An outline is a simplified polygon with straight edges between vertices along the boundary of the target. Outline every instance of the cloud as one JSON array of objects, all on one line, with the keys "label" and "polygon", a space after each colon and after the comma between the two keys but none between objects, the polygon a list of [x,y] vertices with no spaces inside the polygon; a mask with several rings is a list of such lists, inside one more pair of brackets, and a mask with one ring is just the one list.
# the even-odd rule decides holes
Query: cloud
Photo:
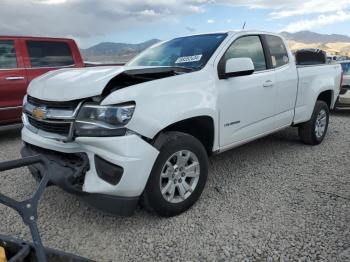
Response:
[{"label": "cloud", "polygon": [[295,4],[287,5],[283,7],[278,8],[278,10],[271,13],[272,18],[277,19],[289,17],[294,16],[298,16],[311,14],[328,13],[332,13],[342,11],[350,7],[350,0],[338,0],[334,1],[326,0],[310,0],[308,1],[304,1],[296,3],[300,1],[295,1]]},{"label": "cloud", "polygon": [[34,35],[57,36],[72,36],[80,38],[86,38],[100,36],[113,32],[127,30],[134,27],[157,21],[162,21],[169,22],[179,16],[204,12],[202,5],[198,0],[189,1],[183,0],[134,0],[130,1],[122,0],[103,0],[98,1],[92,0],[29,0],[24,1],[20,0],[1,0],[0,17],[0,33],[7,35]]},{"label": "cloud", "polygon": [[[180,21],[183,16],[205,12],[212,5],[219,4],[244,7],[252,9],[261,8],[270,10],[270,19],[281,19],[292,16],[311,15],[319,15],[316,22],[312,20],[302,20],[292,27],[292,23],[289,27],[293,30],[298,27],[303,28],[325,24],[327,20],[339,21],[345,15],[338,15],[341,11],[345,12],[350,9],[350,0],[276,0],[98,0],[1,0],[0,15],[0,34],[15,35],[39,35],[73,37],[81,40],[96,38],[112,33],[125,31],[140,26],[155,22],[166,23],[173,21]],[[207,23],[213,23],[215,19],[209,19]]]},{"label": "cloud", "polygon": [[35,0],[33,1],[39,3],[44,4],[61,4],[66,2],[68,0]]},{"label": "cloud", "polygon": [[215,20],[211,19],[208,19],[207,22],[208,24],[212,24],[215,23]]},{"label": "cloud", "polygon": [[318,28],[327,25],[333,24],[350,20],[350,13],[347,13],[343,11],[338,11],[336,14],[332,15],[320,15],[315,19],[297,21],[297,22],[289,24],[287,27],[281,31],[296,32],[304,30],[310,30]]},{"label": "cloud", "polygon": [[279,0],[210,0],[201,2],[205,2],[208,4],[215,2],[216,3],[227,4],[237,6],[242,6],[247,7],[253,9],[266,9],[271,10],[270,17],[273,19],[277,19],[295,16],[310,14],[333,13],[333,12],[342,11],[350,8],[350,0],[283,0],[285,1]]},{"label": "cloud", "polygon": [[138,13],[139,15],[147,17],[158,17],[156,16],[160,15],[162,14],[155,12],[157,11],[146,9],[148,10],[143,10]]},{"label": "cloud", "polygon": [[192,33],[196,31],[196,29],[192,27],[188,26],[185,27],[185,28],[188,32]]}]

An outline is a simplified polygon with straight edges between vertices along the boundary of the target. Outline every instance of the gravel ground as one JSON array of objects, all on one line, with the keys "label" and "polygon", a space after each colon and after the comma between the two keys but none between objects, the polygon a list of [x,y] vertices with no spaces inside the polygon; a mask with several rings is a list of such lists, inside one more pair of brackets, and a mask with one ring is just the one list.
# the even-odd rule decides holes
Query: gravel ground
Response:
[{"label": "gravel ground", "polygon": [[[81,255],[100,261],[298,261],[350,261],[350,112],[340,112],[332,114],[329,132],[323,144],[315,147],[305,146],[299,142],[296,129],[291,128],[241,147],[211,158],[208,183],[200,201],[189,211],[182,215],[170,219],[158,218],[139,209],[133,217],[125,218],[103,214],[83,204],[75,197],[53,187],[47,190],[40,204],[39,225],[45,245]],[[25,168],[17,171],[1,173],[0,191],[20,199],[28,195],[36,186]],[[5,128],[0,131],[0,160],[18,158],[21,145],[19,128]],[[18,215],[9,209],[1,207],[0,232],[14,235],[21,238],[30,239],[29,232],[22,224]]]}]

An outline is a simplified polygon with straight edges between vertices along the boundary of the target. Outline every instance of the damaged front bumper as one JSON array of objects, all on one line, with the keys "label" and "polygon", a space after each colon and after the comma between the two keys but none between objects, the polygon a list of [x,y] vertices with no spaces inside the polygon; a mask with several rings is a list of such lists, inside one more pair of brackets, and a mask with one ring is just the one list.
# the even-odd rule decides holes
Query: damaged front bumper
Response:
[{"label": "damaged front bumper", "polygon": [[[66,143],[42,137],[32,132],[24,127],[22,131],[22,138],[25,144],[22,150],[22,157],[41,154],[49,160],[51,164],[55,166],[55,172],[52,176],[51,182],[68,192],[77,195],[94,207],[114,214],[125,215],[131,215],[137,206],[139,198],[145,187],[150,173],[159,152],[153,147],[138,136],[134,135],[130,135],[121,137],[91,138],[82,137],[75,140],[74,142]],[[35,166],[31,168],[32,173],[38,175],[41,167]]]},{"label": "damaged front bumper", "polygon": [[[78,196],[90,205],[98,209],[109,213],[127,216],[132,215],[138,204],[139,197],[121,197],[103,194],[89,193],[82,191],[84,177],[89,168],[89,162],[86,154],[82,153],[72,154],[65,154],[39,148],[27,144],[22,148],[21,153],[22,157],[26,157],[40,155],[47,159],[51,166],[51,170],[56,170],[50,177],[50,183],[57,186],[70,193]],[[44,171],[41,164],[35,164],[28,167],[34,176],[40,179]]]}]

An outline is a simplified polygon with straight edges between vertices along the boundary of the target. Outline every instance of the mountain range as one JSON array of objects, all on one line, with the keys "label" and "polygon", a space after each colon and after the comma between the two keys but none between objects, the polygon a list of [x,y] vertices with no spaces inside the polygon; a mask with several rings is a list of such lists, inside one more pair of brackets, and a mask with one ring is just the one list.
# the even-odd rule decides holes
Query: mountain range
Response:
[{"label": "mountain range", "polygon": [[295,33],[281,32],[280,34],[286,38],[286,39],[290,40],[307,44],[318,43],[324,44],[335,43],[339,43],[341,42],[346,43],[350,43],[350,37],[345,35],[335,34],[321,34],[309,31],[301,31]]},{"label": "mountain range", "polygon": [[161,41],[162,40],[156,39],[152,39],[138,44],[118,43],[108,42],[103,42],[86,49],[81,49],[81,52],[85,60],[93,62],[116,63],[114,62],[123,63],[128,62],[132,58],[139,53],[149,47]]},{"label": "mountain range", "polygon": [[350,57],[350,37],[345,35],[333,34],[321,34],[309,31],[302,31],[295,33],[281,32],[281,34],[287,39],[289,46],[292,50],[296,50],[306,48],[317,48],[326,51],[330,55],[339,55],[346,56]]},{"label": "mountain range", "polygon": [[[350,37],[345,35],[335,34],[321,34],[309,31],[301,31],[296,33],[280,32],[287,40],[291,49],[295,50],[303,48],[318,48],[324,50],[329,54],[342,55],[350,56]],[[127,62],[139,53],[149,47],[161,41],[158,39],[153,39],[137,44],[103,42],[86,49],[81,49],[84,60],[92,62],[113,63],[125,63]]]}]

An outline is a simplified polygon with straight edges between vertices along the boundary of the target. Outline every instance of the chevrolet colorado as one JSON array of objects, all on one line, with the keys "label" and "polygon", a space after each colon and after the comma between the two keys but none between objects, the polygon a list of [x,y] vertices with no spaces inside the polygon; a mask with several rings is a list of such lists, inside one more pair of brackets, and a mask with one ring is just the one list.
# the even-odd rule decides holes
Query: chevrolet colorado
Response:
[{"label": "chevrolet colorado", "polygon": [[[315,145],[320,144],[326,135],[329,119],[329,110],[333,108],[339,93],[341,78],[341,65],[330,65],[296,66],[295,60],[285,41],[278,34],[256,31],[230,31],[181,37],[155,45],[142,53],[122,68],[110,67],[63,69],[47,73],[31,82],[24,105],[22,138],[24,142],[22,156],[28,156],[41,153],[50,160],[56,171],[51,182],[67,191],[78,195],[92,205],[106,211],[130,216],[138,204],[162,216],[174,216],[190,208],[199,198],[206,183],[208,172],[208,156],[230,149],[290,126],[298,127],[301,140],[306,144]],[[30,168],[33,175],[39,179],[41,175],[40,164]]]}]

